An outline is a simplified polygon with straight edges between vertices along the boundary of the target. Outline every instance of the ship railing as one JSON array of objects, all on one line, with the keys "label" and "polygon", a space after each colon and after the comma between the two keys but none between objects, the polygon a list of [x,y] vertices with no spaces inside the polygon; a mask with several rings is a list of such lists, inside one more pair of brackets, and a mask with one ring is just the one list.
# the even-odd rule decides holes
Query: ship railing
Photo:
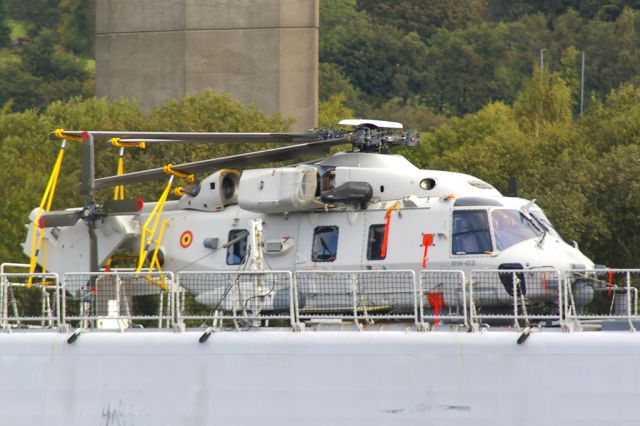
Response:
[{"label": "ship railing", "polygon": [[358,327],[372,323],[411,322],[418,329],[426,330],[438,325],[459,324],[475,328],[484,324],[520,328],[537,325],[560,326],[571,330],[610,329],[635,329],[640,318],[638,312],[638,290],[640,286],[640,269],[571,270],[562,274],[555,269],[513,270],[474,270],[467,278],[462,271],[420,271],[418,277],[413,270],[305,271],[181,272],[175,276],[169,272],[152,272],[117,271],[94,273],[68,273],[59,278],[55,273],[33,274],[19,272],[21,265],[4,264],[0,269],[0,327],[9,330],[17,328],[53,328],[62,327],[82,329],[119,330],[146,328],[244,327],[261,326],[302,328],[302,324],[313,324],[354,322]]},{"label": "ship railing", "polygon": [[177,273],[177,281],[179,285],[176,296],[177,304],[177,323],[182,328],[192,328],[232,326],[238,328],[263,325],[274,326],[291,326],[295,325],[294,288],[293,274],[289,271],[190,272]]},{"label": "ship railing", "polygon": [[467,298],[466,279],[463,271],[441,270],[422,270],[420,274],[418,295],[419,319],[425,330],[441,324],[459,324],[468,327],[469,323],[467,312],[468,299]]},{"label": "ship railing", "polygon": [[298,271],[294,274],[295,280],[295,301],[296,318],[302,322],[325,322],[351,320],[359,327],[364,323],[395,320],[409,320],[420,326],[417,297],[418,291],[414,270],[371,270],[349,271],[315,270],[313,271]]},{"label": "ship railing", "polygon": [[640,269],[595,269],[591,270],[579,269],[568,270],[565,276],[564,295],[566,302],[566,316],[569,323],[580,327],[592,323],[597,323],[601,325],[605,322],[610,324],[619,323],[628,323],[629,329],[635,331],[634,322],[638,321],[638,288],[640,288]]},{"label": "ship railing", "polygon": [[54,273],[38,273],[34,274],[14,272],[7,272],[4,263],[0,277],[0,325],[2,329],[9,330],[16,328],[57,328],[60,323],[62,309],[59,302],[62,289],[58,275]]},{"label": "ship railing", "polygon": [[469,284],[470,319],[473,324],[478,325],[486,324],[491,325],[512,326],[518,329],[535,325],[563,325],[564,313],[565,309],[563,283],[560,272],[555,269],[498,269],[472,270]]},{"label": "ship railing", "polygon": [[64,273],[62,280],[63,292],[61,296],[63,316],[61,322],[68,327],[78,329],[119,330],[146,328],[170,328],[174,327],[176,286],[173,273],[169,272],[147,272],[117,271],[90,273]]}]

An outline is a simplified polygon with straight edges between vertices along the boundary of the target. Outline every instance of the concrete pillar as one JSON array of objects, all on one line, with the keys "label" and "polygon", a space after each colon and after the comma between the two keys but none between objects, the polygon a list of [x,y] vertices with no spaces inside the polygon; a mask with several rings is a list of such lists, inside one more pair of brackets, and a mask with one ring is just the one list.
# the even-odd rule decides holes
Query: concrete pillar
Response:
[{"label": "concrete pillar", "polygon": [[138,99],[143,108],[156,107],[167,99],[181,97],[186,94],[196,94],[210,88],[220,92],[230,92],[234,98],[244,103],[253,103],[261,110],[269,114],[279,111],[285,116],[295,118],[294,130],[305,130],[316,126],[318,103],[318,46],[319,0],[97,0],[96,15],[96,95],[110,98],[125,97]]}]

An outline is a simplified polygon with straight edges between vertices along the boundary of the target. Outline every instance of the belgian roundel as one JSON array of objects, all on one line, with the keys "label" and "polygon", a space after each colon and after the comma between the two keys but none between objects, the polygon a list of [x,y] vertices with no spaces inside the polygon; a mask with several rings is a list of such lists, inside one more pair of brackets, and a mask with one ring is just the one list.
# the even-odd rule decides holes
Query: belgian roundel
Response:
[{"label": "belgian roundel", "polygon": [[193,240],[193,235],[191,231],[184,231],[181,235],[180,240],[180,244],[182,248],[188,248],[191,244]]}]

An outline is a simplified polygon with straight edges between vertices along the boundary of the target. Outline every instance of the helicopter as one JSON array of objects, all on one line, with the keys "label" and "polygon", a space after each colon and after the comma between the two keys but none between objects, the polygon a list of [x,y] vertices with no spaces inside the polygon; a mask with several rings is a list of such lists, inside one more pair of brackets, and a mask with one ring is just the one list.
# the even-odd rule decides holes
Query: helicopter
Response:
[{"label": "helicopter", "polygon": [[[139,249],[139,265],[153,264],[165,271],[240,271],[257,267],[262,270],[283,271],[420,270],[534,270],[552,268],[561,272],[578,269],[592,270],[595,264],[575,246],[565,242],[536,202],[518,197],[514,189],[506,197],[492,185],[476,177],[462,173],[419,169],[402,156],[388,152],[392,146],[416,147],[420,135],[396,122],[349,118],[338,123],[349,130],[319,129],[303,133],[210,133],[95,131],[58,131],[49,135],[51,139],[82,138],[82,169],[80,192],[88,200],[84,206],[49,213],[35,208],[30,215],[31,224],[23,248],[25,254],[33,256],[34,233],[41,233],[47,244],[46,267],[42,253],[35,253],[35,261],[50,272],[98,272],[118,251]],[[285,143],[282,147],[96,178],[94,162],[94,139],[116,140],[122,143]],[[169,182],[162,199],[154,203],[137,200],[109,200],[101,204],[96,201],[95,190],[168,178]],[[483,289],[495,295],[488,304],[497,308],[510,306],[514,290],[508,280],[496,279]],[[218,307],[222,289],[203,289],[187,282],[183,284],[202,304]],[[177,199],[167,200],[174,177],[193,179],[194,172],[211,174],[176,191]],[[353,150],[317,159],[334,146],[352,144]],[[299,161],[289,166],[256,168],[252,166],[286,160]],[[314,302],[309,289],[306,304],[319,310],[329,308],[319,298]],[[445,300],[448,306],[461,305],[460,295],[452,294]],[[411,303],[398,298],[390,303],[400,310]]]}]

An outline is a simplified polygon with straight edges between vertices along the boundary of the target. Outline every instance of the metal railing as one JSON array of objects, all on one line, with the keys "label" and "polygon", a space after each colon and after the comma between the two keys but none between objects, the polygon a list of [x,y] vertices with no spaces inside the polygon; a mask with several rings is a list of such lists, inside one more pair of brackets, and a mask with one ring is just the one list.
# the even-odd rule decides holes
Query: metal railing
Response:
[{"label": "metal railing", "polygon": [[515,270],[474,270],[468,277],[461,271],[420,271],[419,276],[412,270],[309,271],[205,272],[155,273],[124,271],[93,273],[66,273],[61,279],[55,274],[9,273],[5,263],[0,270],[0,328],[8,330],[19,328],[62,328],[127,330],[137,328],[171,328],[273,326],[301,328],[302,323],[310,324],[352,321],[359,327],[366,323],[410,322],[423,331],[439,324],[459,324],[474,329],[483,324],[517,327],[541,325],[562,327],[568,330],[605,328],[634,330],[638,319],[638,290],[640,286],[640,269],[570,270],[563,274],[553,269]]},{"label": "metal railing", "polygon": [[175,297],[173,272],[129,272],[115,271],[113,272],[87,273],[67,273],[63,275],[63,286],[64,290],[62,299],[63,313],[62,322],[74,328],[112,329],[121,330],[132,328],[169,328],[173,326]]},{"label": "metal railing", "polygon": [[438,325],[442,322],[449,323],[460,323],[468,327],[469,323],[467,313],[468,309],[465,273],[463,271],[439,270],[426,270],[420,272],[420,277],[418,299],[421,323],[427,328],[431,325]]},{"label": "metal railing", "polygon": [[219,326],[230,320],[237,327],[246,324],[260,325],[262,321],[269,321],[273,324],[293,325],[295,321],[292,271],[243,271],[241,272],[178,272],[177,277],[180,290],[177,295],[177,322],[184,327],[191,328],[203,325]]},{"label": "metal railing", "polygon": [[22,328],[57,328],[61,321],[61,315],[60,298],[61,288],[58,275],[51,273],[40,274],[18,273],[0,273],[1,296],[0,298],[1,312],[0,324],[3,329]]},{"label": "metal railing", "polygon": [[567,302],[566,315],[568,320],[583,322],[589,322],[607,320],[624,320],[628,321],[630,329],[635,330],[633,322],[638,320],[638,289],[640,285],[640,269],[615,269],[579,270],[569,270],[565,275],[564,295]]},{"label": "metal railing", "polygon": [[521,321],[527,326],[536,323],[543,323],[560,325],[564,315],[564,309],[562,283],[560,272],[554,269],[516,270],[501,269],[497,270],[473,270],[469,282],[470,319],[474,324],[489,323],[501,325],[507,325],[511,324],[517,328],[521,328]]},{"label": "metal railing", "polygon": [[296,318],[301,321],[351,320],[360,325],[359,321],[370,322],[380,320],[411,320],[419,324],[418,306],[416,298],[417,290],[415,272],[411,270],[401,271],[331,271],[322,270],[318,271],[299,271],[295,273],[295,296]]}]

